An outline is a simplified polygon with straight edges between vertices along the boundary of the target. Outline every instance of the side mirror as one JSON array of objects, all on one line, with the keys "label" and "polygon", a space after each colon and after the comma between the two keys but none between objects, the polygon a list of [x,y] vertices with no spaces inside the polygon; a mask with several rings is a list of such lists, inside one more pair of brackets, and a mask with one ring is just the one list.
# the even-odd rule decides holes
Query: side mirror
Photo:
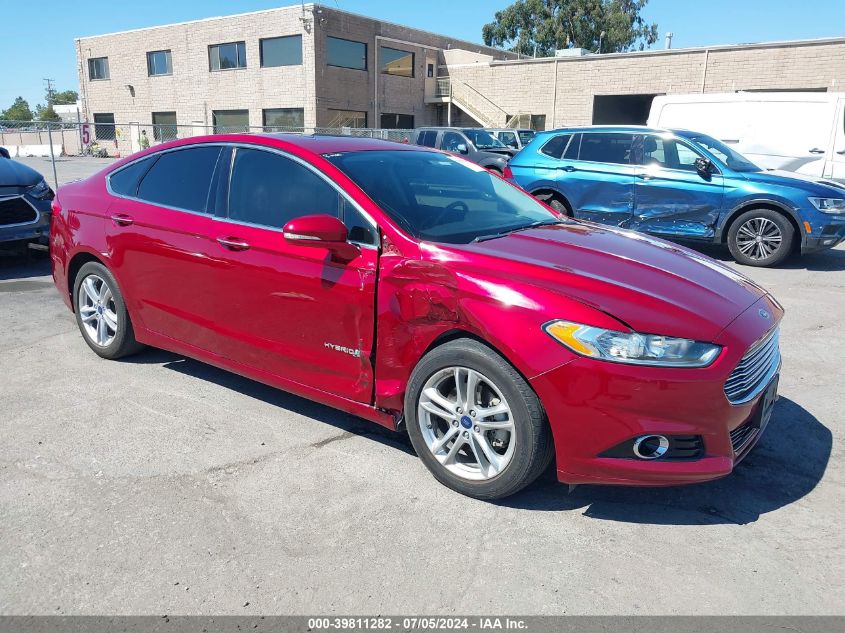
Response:
[{"label": "side mirror", "polygon": [[468,154],[468,148],[466,144],[462,143],[461,143],[456,146],[456,148],[457,152],[461,154]]},{"label": "side mirror", "polygon": [[712,162],[706,158],[700,157],[695,159],[695,167],[698,172],[703,175],[708,175],[712,172],[713,166]]},{"label": "side mirror", "polygon": [[309,246],[333,249],[347,246],[348,232],[347,228],[338,218],[325,214],[301,216],[290,221],[283,227],[283,235],[287,242],[301,246]]},{"label": "side mirror", "polygon": [[0,157],[6,158],[10,158],[10,152],[4,147],[0,147]]}]

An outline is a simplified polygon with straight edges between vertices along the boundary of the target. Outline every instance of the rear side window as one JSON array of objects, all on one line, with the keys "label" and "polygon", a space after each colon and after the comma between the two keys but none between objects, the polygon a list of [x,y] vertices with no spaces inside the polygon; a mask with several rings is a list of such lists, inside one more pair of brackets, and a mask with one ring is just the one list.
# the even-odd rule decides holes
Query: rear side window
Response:
[{"label": "rear side window", "polygon": [[630,164],[630,157],[633,140],[633,134],[619,133],[588,133],[583,135],[580,148],[579,160],[584,161],[618,164]]},{"label": "rear side window", "polygon": [[545,154],[554,158],[562,158],[570,142],[572,136],[568,134],[564,134],[553,137],[543,145],[540,151]]},{"label": "rear side window", "polygon": [[151,203],[196,212],[207,212],[208,194],[216,163],[221,150],[220,146],[203,146],[162,153],[141,182],[138,191],[138,198]]},{"label": "rear side window", "polygon": [[157,156],[151,156],[133,163],[123,168],[116,171],[109,176],[109,185],[113,193],[124,196],[133,197],[137,196],[138,184],[152,164],[156,160]]},{"label": "rear side window", "polygon": [[435,147],[436,141],[437,132],[433,131],[422,131],[419,137],[418,144],[429,147]]},{"label": "rear side window", "polygon": [[341,218],[344,200],[337,191],[324,180],[309,169],[294,161],[275,153],[256,149],[238,148],[234,159],[229,195],[229,219],[272,228],[281,228],[292,219],[305,215],[326,214]]}]

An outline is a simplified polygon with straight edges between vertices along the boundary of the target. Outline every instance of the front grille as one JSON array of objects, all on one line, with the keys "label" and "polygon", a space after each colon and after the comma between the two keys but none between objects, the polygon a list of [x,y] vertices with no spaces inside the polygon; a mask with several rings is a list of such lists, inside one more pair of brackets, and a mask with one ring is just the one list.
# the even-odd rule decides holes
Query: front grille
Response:
[{"label": "front grille", "polygon": [[779,347],[779,330],[775,329],[771,334],[749,350],[742,359],[726,381],[724,388],[725,395],[730,403],[736,405],[750,401],[764,389],[774,375],[780,365],[781,357]]},{"label": "front grille", "polygon": [[741,452],[756,435],[759,430],[752,419],[743,424],[730,432],[730,437],[733,450],[737,454]]},{"label": "front grille", "polygon": [[15,198],[0,199],[0,226],[4,226],[22,224],[34,222],[38,219],[38,212],[21,197],[13,197]]}]

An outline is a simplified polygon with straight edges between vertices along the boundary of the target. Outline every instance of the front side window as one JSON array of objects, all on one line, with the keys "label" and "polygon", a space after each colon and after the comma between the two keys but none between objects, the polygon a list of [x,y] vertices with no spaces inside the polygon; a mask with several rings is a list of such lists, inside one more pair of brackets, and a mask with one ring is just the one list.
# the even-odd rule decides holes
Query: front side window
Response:
[{"label": "front side window", "polygon": [[445,151],[456,153],[459,151],[459,146],[462,145],[467,149],[467,143],[463,136],[455,132],[445,131],[441,141],[441,149]]},{"label": "front side window", "polygon": [[264,131],[269,132],[283,132],[287,131],[296,132],[302,132],[304,127],[304,108],[275,108],[273,109],[265,109],[262,111]]},{"label": "front side window", "polygon": [[414,77],[414,67],[415,53],[382,46],[379,50],[379,60],[381,68],[380,73],[412,78]]},{"label": "front side window", "polygon": [[630,158],[634,135],[627,133],[585,133],[582,137],[578,160],[583,161],[596,162],[614,164],[630,164]]},{"label": "front side window", "polygon": [[260,63],[261,67],[276,67],[296,65],[302,65],[302,35],[289,36],[261,39],[259,43],[260,45]]},{"label": "front side window", "polygon": [[725,144],[707,135],[701,134],[696,134],[685,137],[692,143],[702,147],[713,154],[732,170],[740,172],[754,172],[761,171],[760,167],[749,160],[741,154]]},{"label": "front side window", "polygon": [[248,148],[238,148],[234,159],[229,192],[229,219],[272,228],[281,228],[291,220],[305,215],[326,214],[341,218],[344,200],[336,190],[314,172],[293,160],[272,152]]},{"label": "front side window", "polygon": [[89,78],[91,80],[102,80],[109,79],[109,65],[107,57],[101,57],[99,58],[93,58],[88,60]]},{"label": "front side window", "polygon": [[95,126],[95,139],[99,141],[102,140],[115,140],[115,119],[113,113],[94,113],[93,115]]},{"label": "front side window", "polygon": [[177,119],[175,110],[168,112],[152,112],[153,134],[154,140],[161,142],[172,140],[177,138]]},{"label": "front side window", "polygon": [[326,157],[349,177],[404,230],[417,239],[447,243],[468,243],[478,239],[493,239],[505,233],[541,224],[555,224],[563,221],[530,195],[512,186],[483,168],[451,156],[421,149],[398,151],[365,151],[334,154]]},{"label": "front side window", "polygon": [[462,130],[462,131],[470,140],[476,148],[482,150],[503,148],[504,144],[489,133],[481,129],[470,128]]},{"label": "front side window", "polygon": [[353,111],[333,109],[328,110],[331,119],[330,124],[326,127],[335,128],[349,127],[352,128],[367,128],[367,113],[362,111]]},{"label": "front side window", "polygon": [[500,132],[499,135],[499,140],[505,145],[512,148],[518,148],[518,143],[516,135],[514,132]]},{"label": "front side window", "polygon": [[217,110],[212,113],[214,134],[237,133],[244,133],[248,131],[249,127],[249,114],[248,110]]},{"label": "front side window", "polygon": [[246,59],[245,42],[233,42],[231,43],[219,44],[209,46],[209,63],[211,71],[227,70],[247,67]]},{"label": "front side window", "polygon": [[367,44],[335,37],[327,37],[327,65],[351,69],[363,70],[367,70]]},{"label": "front side window", "polygon": [[172,58],[170,50],[161,50],[159,51],[152,51],[147,53],[147,58],[148,76],[172,75]]},{"label": "front side window", "polygon": [[526,145],[532,141],[536,133],[532,130],[519,130],[518,133],[523,145]]},{"label": "front side window", "polygon": [[206,214],[209,190],[216,163],[221,150],[221,146],[204,146],[183,149],[162,153],[141,181],[138,190],[137,197],[149,203]]}]

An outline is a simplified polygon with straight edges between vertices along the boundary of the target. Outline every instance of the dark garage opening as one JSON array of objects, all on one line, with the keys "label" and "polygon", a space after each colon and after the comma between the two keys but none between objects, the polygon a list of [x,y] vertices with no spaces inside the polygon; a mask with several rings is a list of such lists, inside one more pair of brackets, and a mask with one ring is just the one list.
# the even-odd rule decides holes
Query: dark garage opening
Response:
[{"label": "dark garage opening", "polygon": [[592,124],[613,124],[646,125],[652,101],[657,94],[631,94],[627,95],[594,95]]}]

